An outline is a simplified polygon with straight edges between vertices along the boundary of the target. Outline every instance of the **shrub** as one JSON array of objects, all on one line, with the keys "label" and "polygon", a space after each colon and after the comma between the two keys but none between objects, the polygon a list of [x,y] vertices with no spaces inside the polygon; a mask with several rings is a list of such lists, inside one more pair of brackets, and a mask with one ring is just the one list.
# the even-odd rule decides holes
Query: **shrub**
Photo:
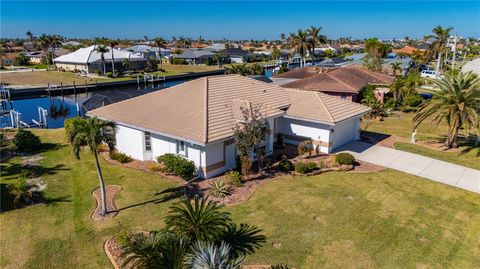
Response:
[{"label": "shrub", "polygon": [[186,180],[190,179],[194,174],[196,168],[194,162],[186,159],[174,154],[165,154],[158,157],[157,160],[160,163],[164,164],[163,172],[170,173],[174,175],[179,176]]},{"label": "shrub", "polygon": [[210,185],[209,190],[212,195],[218,198],[223,198],[229,195],[230,193],[228,185],[222,180],[214,180]]},{"label": "shrub", "polygon": [[229,172],[225,173],[225,177],[228,183],[232,185],[232,186],[239,187],[243,186],[243,182],[242,182],[240,173],[237,171],[233,170],[231,171],[227,171]]},{"label": "shrub", "polygon": [[106,71],[105,76],[109,77],[113,77],[113,73],[111,72],[107,72]]},{"label": "shrub", "polygon": [[132,234],[129,230],[124,227],[122,227],[119,232],[115,235],[115,240],[121,247],[126,246],[130,241]]},{"label": "shrub", "polygon": [[161,171],[162,169],[161,165],[157,163],[153,162],[149,163],[148,162],[147,167],[148,169],[153,172]]},{"label": "shrub", "polygon": [[392,110],[396,108],[397,104],[396,105],[396,100],[394,98],[390,98],[384,103],[384,107],[387,109],[392,109]]},{"label": "shrub", "polygon": [[290,269],[291,267],[287,265],[282,263],[282,264],[273,265],[272,264],[271,269]]},{"label": "shrub", "polygon": [[27,152],[32,152],[39,149],[41,145],[41,143],[40,138],[29,131],[28,130],[20,129],[16,134],[13,140],[12,141],[17,150]]},{"label": "shrub", "polygon": [[414,107],[412,108],[417,107],[423,102],[423,98],[420,96],[416,94],[409,94],[411,95],[407,95],[403,100],[403,105],[405,106]]},{"label": "shrub", "polygon": [[278,166],[278,170],[286,173],[291,171],[294,170],[294,166],[292,162],[286,158],[284,158],[279,162]]},{"label": "shrub", "polygon": [[311,156],[314,148],[313,144],[311,140],[307,140],[300,143],[299,143],[298,147],[298,151],[299,155],[304,155],[302,154],[308,153],[310,157]]},{"label": "shrub", "polygon": [[295,166],[295,171],[298,173],[304,174],[309,173],[315,170],[317,167],[316,163],[312,162],[308,162],[310,163],[296,163]]},{"label": "shrub", "polygon": [[339,153],[335,155],[335,162],[339,164],[347,165],[351,165],[353,164],[355,159],[354,158],[351,154],[347,153]]},{"label": "shrub", "polygon": [[127,163],[133,160],[132,159],[130,156],[129,156],[123,153],[116,151],[110,151],[109,156],[112,159],[117,161],[121,163]]}]

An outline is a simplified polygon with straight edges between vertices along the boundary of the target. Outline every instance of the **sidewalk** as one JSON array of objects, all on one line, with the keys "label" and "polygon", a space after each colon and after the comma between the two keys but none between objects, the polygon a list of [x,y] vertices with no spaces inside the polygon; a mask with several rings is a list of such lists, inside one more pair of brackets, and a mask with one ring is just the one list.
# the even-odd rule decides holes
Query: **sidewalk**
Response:
[{"label": "sidewalk", "polygon": [[367,162],[418,176],[460,188],[474,192],[480,193],[480,171],[473,169],[423,156],[403,151],[375,145],[363,142],[357,141],[340,148],[338,151],[343,151],[351,153],[357,159]]}]

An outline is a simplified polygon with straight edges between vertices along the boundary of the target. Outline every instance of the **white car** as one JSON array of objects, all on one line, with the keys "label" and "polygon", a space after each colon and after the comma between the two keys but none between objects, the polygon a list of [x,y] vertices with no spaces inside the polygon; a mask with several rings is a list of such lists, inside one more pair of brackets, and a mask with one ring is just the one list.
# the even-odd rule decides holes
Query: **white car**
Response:
[{"label": "white car", "polygon": [[420,74],[422,78],[442,78],[442,76],[438,75],[437,75],[436,71],[432,70],[422,70]]}]

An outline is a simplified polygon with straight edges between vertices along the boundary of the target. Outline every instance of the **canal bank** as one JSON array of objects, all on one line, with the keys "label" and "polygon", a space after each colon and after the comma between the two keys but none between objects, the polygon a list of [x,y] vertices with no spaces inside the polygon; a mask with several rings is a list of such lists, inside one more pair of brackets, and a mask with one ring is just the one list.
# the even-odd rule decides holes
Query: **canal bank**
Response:
[{"label": "canal bank", "polygon": [[183,80],[188,80],[206,76],[226,74],[224,69],[210,71],[175,75],[157,78],[154,80],[144,79],[143,76],[129,80],[118,81],[98,83],[63,85],[56,85],[56,87],[50,87],[50,91],[48,86],[33,87],[17,89],[10,89],[11,100],[16,100],[30,98],[35,98],[45,96],[57,96],[77,94],[85,93],[104,90],[111,90],[115,88],[119,88],[146,89],[154,85],[169,82]]}]

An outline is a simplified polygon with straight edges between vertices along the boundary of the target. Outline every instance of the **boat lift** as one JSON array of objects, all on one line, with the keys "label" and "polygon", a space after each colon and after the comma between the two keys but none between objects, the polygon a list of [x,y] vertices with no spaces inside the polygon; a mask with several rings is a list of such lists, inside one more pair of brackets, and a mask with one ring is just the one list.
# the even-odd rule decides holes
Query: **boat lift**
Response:
[{"label": "boat lift", "polygon": [[35,119],[32,119],[32,122],[36,125],[41,128],[48,128],[47,118],[48,114],[47,110],[39,106],[37,107],[38,111],[39,119],[37,122]]}]

